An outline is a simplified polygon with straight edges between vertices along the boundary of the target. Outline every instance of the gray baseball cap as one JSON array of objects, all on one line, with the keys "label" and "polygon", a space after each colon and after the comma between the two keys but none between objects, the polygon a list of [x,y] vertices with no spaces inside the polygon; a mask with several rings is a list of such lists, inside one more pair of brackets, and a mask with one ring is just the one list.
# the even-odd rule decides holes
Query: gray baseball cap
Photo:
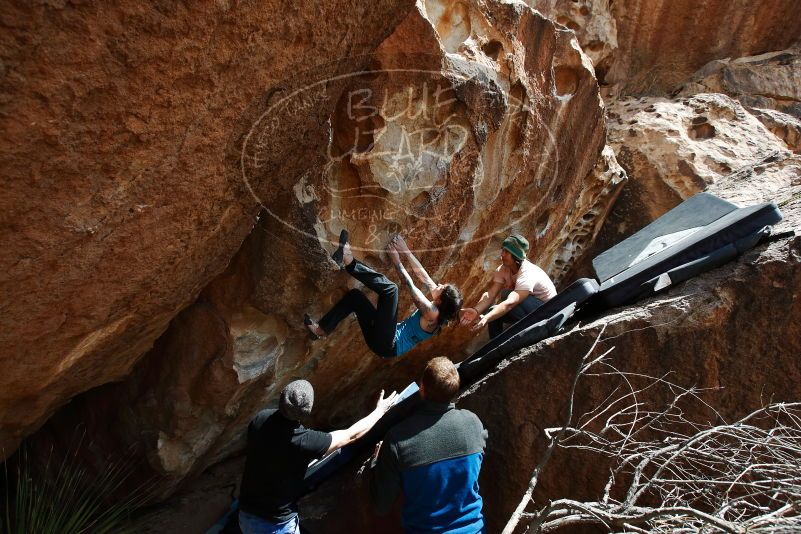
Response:
[{"label": "gray baseball cap", "polygon": [[282,390],[279,401],[279,409],[282,415],[287,418],[296,421],[311,413],[314,400],[314,393],[312,385],[307,380],[296,380],[291,382]]}]

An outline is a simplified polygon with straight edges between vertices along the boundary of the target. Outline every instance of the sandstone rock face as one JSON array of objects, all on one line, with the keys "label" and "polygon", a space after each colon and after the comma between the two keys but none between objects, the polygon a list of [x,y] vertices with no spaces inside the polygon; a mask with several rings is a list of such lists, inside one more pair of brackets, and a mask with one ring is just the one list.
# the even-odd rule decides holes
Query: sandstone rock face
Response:
[{"label": "sandstone rock face", "polygon": [[[251,128],[243,133],[241,171],[248,187],[287,175],[280,183],[254,191],[263,206],[259,221],[226,270],[202,291],[199,300],[181,312],[126,382],[97,389],[61,412],[33,441],[43,443],[61,439],[80,421],[95,421],[100,442],[134,445],[149,459],[149,470],[160,476],[163,494],[241,445],[242,430],[257,410],[274,400],[284,384],[297,377],[309,378],[317,390],[316,425],[326,427],[349,423],[371,402],[364,396],[387,387],[404,387],[418,372],[418,363],[443,352],[457,358],[472,335],[454,327],[397,361],[381,361],[366,348],[356,321],[345,321],[327,340],[311,343],[299,321],[306,310],[319,318],[354,282],[327,258],[342,227],[349,229],[356,256],[392,275],[380,251],[392,233],[401,230],[435,279],[458,283],[469,302],[477,299],[489,281],[489,271],[497,267],[500,241],[511,231],[523,233],[532,242],[531,258],[558,278],[588,246],[626,177],[605,144],[603,109],[590,61],[580,50],[573,34],[518,3],[427,3],[414,8],[366,62],[365,68],[334,76],[304,77],[300,89],[257,106]],[[263,155],[272,148],[276,113],[283,123],[316,98],[328,83],[343,88],[331,114],[316,120],[327,141],[304,155],[310,166],[289,170]],[[399,320],[411,310],[411,301],[402,288]],[[101,417],[96,406],[110,406]]]},{"label": "sandstone rock face", "polygon": [[262,167],[276,173],[269,178],[254,172],[246,185],[241,176],[241,139],[272,95],[290,87],[298,72],[314,64],[325,64],[334,74],[355,65],[330,62],[372,52],[412,6],[411,2],[386,0],[356,11],[343,2],[320,2],[314,10],[272,2],[239,5],[226,1],[144,5],[134,1],[102,6],[23,2],[5,5],[2,11],[0,102],[0,142],[3,172],[1,277],[2,295],[0,406],[0,450],[9,455],[18,442],[71,397],[94,386],[123,378],[179,311],[194,300],[201,289],[224,269],[253,225],[259,207],[249,188],[267,199],[290,184],[281,184],[314,163],[303,153],[327,139],[321,126],[339,96],[337,83],[320,92],[317,105],[298,111],[284,134],[274,136],[262,152]]},{"label": "sandstone rock face", "polygon": [[[622,99],[609,106],[610,127],[609,136],[610,144],[627,170],[637,177],[631,185],[642,187],[651,183],[651,194],[643,198],[642,215],[652,219],[679,202],[700,191],[741,167],[745,167],[763,159],[774,153],[787,151],[786,145],[769,131],[737,102],[725,96],[716,94],[702,94],[679,101],[656,98],[652,99]],[[658,187],[664,188],[663,194],[653,194]]]},{"label": "sandstone rock face", "polygon": [[716,60],[705,65],[686,82],[681,85],[679,96],[685,96],[701,93],[723,93],[737,99],[745,106],[752,108],[769,108],[801,118],[801,49],[795,48],[755,56]]},{"label": "sandstone rock face", "polygon": [[618,22],[613,11],[612,3],[607,0],[528,0],[528,4],[564,26],[576,32],[577,37],[582,48],[592,60],[599,82],[603,83],[605,76],[613,62],[619,47],[617,38],[618,32]]},{"label": "sandstone rock face", "polygon": [[737,99],[775,135],[784,141],[790,149],[797,153],[801,150],[801,67],[801,56],[798,48],[791,49],[754,56],[735,59],[715,60],[704,66],[688,81],[681,85],[677,91],[679,96],[689,96],[700,93],[723,93]]},{"label": "sandstone rock face", "polygon": [[768,130],[781,140],[796,154],[801,153],[801,121],[793,116],[784,113],[769,109],[752,108],[749,111],[765,125]]},{"label": "sandstone rock face", "polygon": [[[744,108],[738,101],[721,94],[701,94],[674,100],[663,98],[628,98],[615,101],[608,106],[609,128],[609,143],[630,179],[612,210],[591,249],[569,278],[593,275],[590,262],[592,258],[640,229],[685,199],[703,190],[714,190],[718,181],[728,182],[727,176],[752,167],[772,158],[786,160],[791,154],[787,143],[777,136],[765,125],[766,119],[761,120]],[[784,187],[784,179],[773,184],[768,180],[761,181],[759,187],[777,191]],[[745,192],[754,188],[745,181],[738,184]],[[782,133],[778,125],[772,129]]]},{"label": "sandstone rock face", "polygon": [[[607,325],[595,355],[615,347],[608,360],[613,367],[623,371],[667,379],[683,387],[711,388],[702,396],[716,412],[700,403],[687,404],[685,412],[692,421],[707,421],[719,415],[730,422],[769,402],[796,401],[801,393],[801,367],[796,363],[801,346],[801,197],[801,158],[783,152],[768,160],[744,168],[709,186],[707,190],[742,205],[773,201],[780,206],[785,219],[774,228],[775,233],[795,233],[761,245],[731,263],[690,280],[648,300],[567,326],[567,332],[524,350],[500,364],[496,370],[462,394],[457,405],[477,413],[490,431],[480,482],[489,532],[499,532],[525,492],[532,472],[548,444],[543,430],[562,425],[570,386],[579,361],[595,340],[603,324]],[[361,532],[400,532],[395,514],[390,520],[373,516],[365,507],[368,497],[363,483],[349,471],[329,482],[302,502],[307,526],[323,533],[346,532],[344,525]],[[534,497],[539,507],[556,498],[599,498],[609,470],[606,462],[572,451],[557,451],[541,476]],[[576,397],[574,421],[600,404],[620,384],[610,376],[582,379]],[[671,400],[670,391],[656,387],[637,398],[641,402],[665,403]]]},{"label": "sandstone rock face", "polygon": [[735,58],[784,49],[796,42],[801,34],[801,19],[797,16],[798,6],[793,0],[749,0],[738,2],[723,0],[639,0],[626,2],[603,0],[528,0],[530,5],[575,31],[583,48],[593,59],[598,77],[608,95],[624,95],[639,94],[662,95],[686,79],[699,68],[714,59]]}]

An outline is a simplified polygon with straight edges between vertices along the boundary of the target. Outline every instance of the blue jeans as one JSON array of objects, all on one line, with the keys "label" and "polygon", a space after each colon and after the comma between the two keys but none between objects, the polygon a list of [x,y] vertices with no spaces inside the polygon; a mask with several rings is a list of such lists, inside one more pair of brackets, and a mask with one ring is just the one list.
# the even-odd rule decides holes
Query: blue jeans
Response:
[{"label": "blue jeans", "polygon": [[298,515],[296,515],[286,522],[280,523],[274,523],[255,515],[240,510],[239,515],[239,524],[243,534],[300,534]]}]

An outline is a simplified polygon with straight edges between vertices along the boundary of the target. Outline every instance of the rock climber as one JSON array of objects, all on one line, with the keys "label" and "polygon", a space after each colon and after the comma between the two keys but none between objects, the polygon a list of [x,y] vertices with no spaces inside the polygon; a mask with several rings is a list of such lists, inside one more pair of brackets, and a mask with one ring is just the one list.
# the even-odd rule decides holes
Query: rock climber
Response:
[{"label": "rock climber", "polygon": [[[398,288],[391,280],[355,259],[352,254],[347,231],[343,230],[340,235],[339,246],[332,257],[344,270],[378,295],[377,305],[373,305],[365,294],[359,289],[352,289],[327,313],[316,324],[307,314],[303,320],[314,339],[331,334],[339,323],[351,313],[355,313],[367,345],[378,357],[389,358],[401,356],[419,343],[438,333],[441,327],[457,316],[462,302],[462,297],[457,287],[452,284],[437,284],[429,275],[411,251],[401,236],[394,237],[386,247],[386,252],[401,278],[409,289],[417,310],[401,322],[397,324]],[[401,258],[405,258],[416,276],[428,291],[430,299],[418,288],[404,266]]]}]

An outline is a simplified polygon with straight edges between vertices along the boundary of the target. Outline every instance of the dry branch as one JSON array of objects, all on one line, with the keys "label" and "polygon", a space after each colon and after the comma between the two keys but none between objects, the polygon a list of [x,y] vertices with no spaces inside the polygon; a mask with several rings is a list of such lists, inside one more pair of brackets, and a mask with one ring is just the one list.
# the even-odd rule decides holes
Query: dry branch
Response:
[{"label": "dry branch", "polygon": [[[600,340],[600,333],[575,373],[566,406],[564,426],[545,430],[549,445],[534,471],[527,489],[502,534],[513,534],[521,523],[527,524],[526,532],[545,533],[582,525],[596,525],[610,532],[643,532],[656,533],[699,532],[754,533],[801,532],[801,403],[779,403],[761,407],[734,423],[726,423],[717,412],[712,411],[716,423],[701,424],[688,418],[681,408],[689,402],[700,403],[712,410],[699,396],[702,390],[682,387],[668,381],[669,376],[655,377],[623,372],[612,366],[603,355],[591,360],[590,356]],[[526,510],[534,505],[532,496],[541,472],[557,447],[582,450],[611,460],[612,468],[602,494],[597,501],[583,502],[567,499],[554,500],[532,512]],[[581,377],[620,378],[621,385],[602,402],[573,422],[575,392]],[[668,401],[655,409],[642,399],[645,392],[657,386],[669,392]],[[645,380],[645,386],[634,385]]]}]

